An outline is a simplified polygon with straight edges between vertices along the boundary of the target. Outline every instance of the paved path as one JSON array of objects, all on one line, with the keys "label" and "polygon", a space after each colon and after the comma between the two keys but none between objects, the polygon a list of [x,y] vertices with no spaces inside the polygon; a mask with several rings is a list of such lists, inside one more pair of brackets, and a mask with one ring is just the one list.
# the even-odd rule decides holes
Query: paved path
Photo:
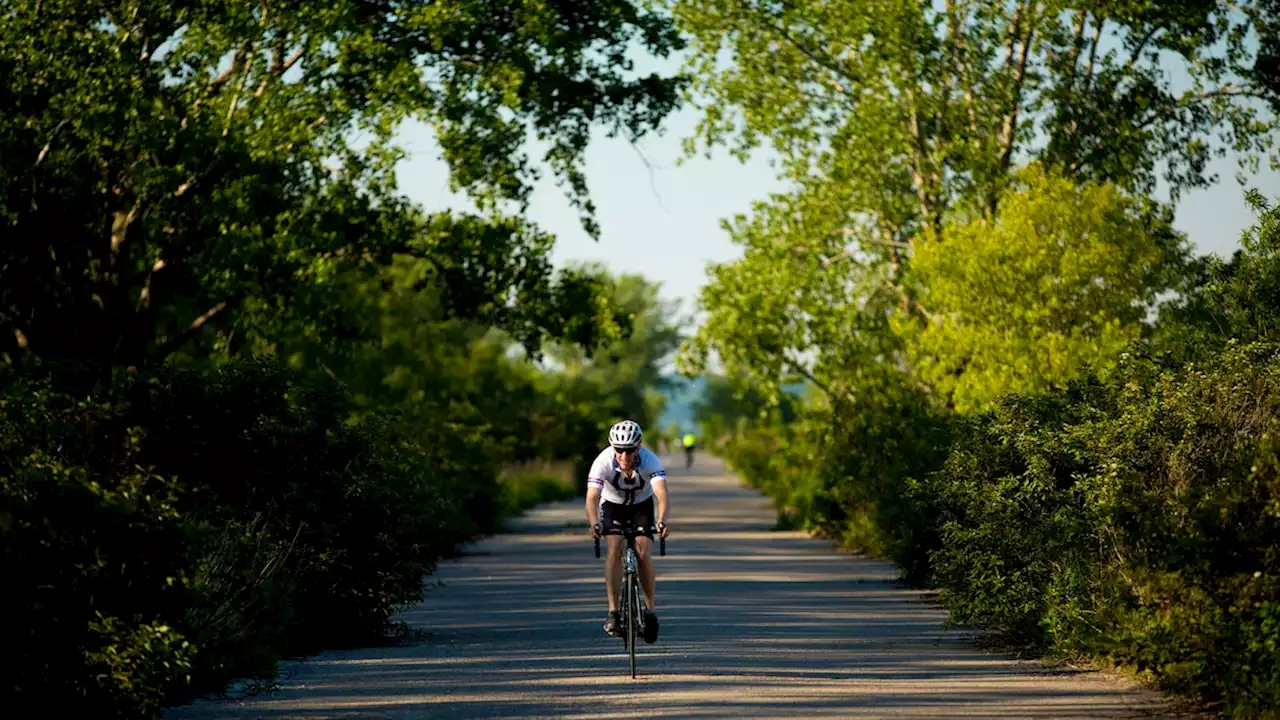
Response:
[{"label": "paved path", "polygon": [[220,718],[681,718],[685,719],[911,717],[1089,718],[1174,717],[1157,696],[1108,675],[1042,667],[976,651],[963,632],[942,630],[944,611],[898,583],[892,565],[838,551],[801,533],[771,531],[774,515],[765,499],[722,473],[722,466],[709,458],[691,473],[672,470],[672,533],[666,557],[659,557],[657,597],[662,634],[655,645],[640,645],[637,681],[628,677],[621,642],[602,634],[605,604],[601,561],[595,559],[579,500],[542,508],[511,524],[512,532],[471,545],[464,557],[444,563],[435,578],[445,583],[400,618],[429,633],[425,641],[409,646],[324,653],[304,661],[283,663],[279,690],[247,699],[196,704],[170,710],[168,720]]}]

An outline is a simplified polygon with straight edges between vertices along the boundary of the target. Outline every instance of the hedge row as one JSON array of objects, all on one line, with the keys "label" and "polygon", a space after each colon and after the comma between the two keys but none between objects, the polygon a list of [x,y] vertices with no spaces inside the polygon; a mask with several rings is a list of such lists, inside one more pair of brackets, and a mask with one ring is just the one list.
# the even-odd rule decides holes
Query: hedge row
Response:
[{"label": "hedge row", "polygon": [[339,387],[299,378],[268,362],[246,362],[208,373],[169,371],[150,377],[128,376],[105,391],[77,395],[56,391],[48,379],[7,377],[0,392],[0,576],[5,577],[0,647],[21,660],[0,692],[0,705],[22,717],[73,711],[98,717],[146,717],[241,677],[271,676],[278,658],[375,638],[387,630],[393,609],[421,598],[423,576],[461,541],[493,528],[506,501],[498,497],[497,470],[477,434],[445,424],[425,429],[417,423],[413,439],[398,437],[389,418],[349,422],[355,409]]},{"label": "hedge row", "polygon": [[743,433],[725,448],[730,462],[747,480],[772,496],[785,519],[853,547],[894,558],[910,581],[939,588],[954,622],[986,629],[1004,641],[1033,650],[1085,656],[1135,669],[1171,691],[1200,699],[1234,717],[1276,716],[1280,709],[1280,343],[1232,345],[1210,361],[1185,366],[1151,357],[1129,357],[1107,382],[1091,381],[1049,396],[1009,396],[991,412],[942,422],[923,413],[888,416],[869,412],[837,429],[804,422]]},{"label": "hedge row", "polygon": [[1233,347],[1210,363],[1175,370],[1150,359],[1130,358],[1113,382],[1087,386],[1049,398],[1011,398],[992,413],[964,422],[950,458],[926,486],[936,505],[941,544],[932,554],[935,576],[957,621],[1001,630],[1038,647],[1098,657],[1144,671],[1172,691],[1208,699],[1240,718],[1280,712],[1280,367],[1280,345]]},{"label": "hedge row", "polygon": [[807,424],[743,434],[728,447],[731,463],[803,525],[848,545],[894,557],[911,581],[939,588],[955,623],[984,628],[1002,640],[1032,650],[1087,657],[1134,669],[1170,691],[1199,699],[1235,718],[1280,715],[1280,343],[1232,344],[1210,360],[1184,365],[1156,357],[1129,356],[1107,382],[1094,380],[1048,396],[1009,396],[989,413],[953,417],[944,429],[926,415],[884,417],[882,426],[845,425],[846,442]]}]

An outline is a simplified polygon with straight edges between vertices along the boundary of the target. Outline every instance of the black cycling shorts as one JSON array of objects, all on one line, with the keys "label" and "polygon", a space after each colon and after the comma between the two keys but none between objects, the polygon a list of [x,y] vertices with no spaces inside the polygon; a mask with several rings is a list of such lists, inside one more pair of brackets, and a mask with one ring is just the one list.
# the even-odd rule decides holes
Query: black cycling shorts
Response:
[{"label": "black cycling shorts", "polygon": [[624,525],[629,523],[644,531],[639,534],[654,539],[653,527],[655,523],[654,510],[654,500],[652,496],[644,501],[633,505],[626,505],[605,501],[601,502],[600,522],[602,527],[602,535],[620,535]]}]

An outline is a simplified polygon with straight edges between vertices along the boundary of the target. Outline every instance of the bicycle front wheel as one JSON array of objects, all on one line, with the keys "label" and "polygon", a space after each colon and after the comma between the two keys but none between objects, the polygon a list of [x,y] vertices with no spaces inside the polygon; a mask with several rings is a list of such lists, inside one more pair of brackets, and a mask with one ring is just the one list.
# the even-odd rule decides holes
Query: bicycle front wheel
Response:
[{"label": "bicycle front wheel", "polygon": [[636,678],[636,642],[638,631],[639,610],[637,600],[637,580],[635,575],[628,576],[626,597],[625,601],[627,605],[626,636],[626,642],[629,654],[629,666],[632,679]]}]

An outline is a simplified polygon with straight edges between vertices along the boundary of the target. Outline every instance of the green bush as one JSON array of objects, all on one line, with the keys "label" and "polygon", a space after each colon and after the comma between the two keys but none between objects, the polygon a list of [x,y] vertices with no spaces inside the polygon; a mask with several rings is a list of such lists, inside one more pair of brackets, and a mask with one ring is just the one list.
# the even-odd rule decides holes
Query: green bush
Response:
[{"label": "green bush", "polygon": [[808,402],[793,409],[795,420],[738,431],[721,449],[728,463],[752,485],[771,497],[779,513],[780,524],[797,526],[831,538],[852,549],[888,556],[900,564],[908,581],[919,584],[928,578],[929,552],[937,543],[929,504],[912,479],[937,467],[946,455],[948,426],[946,418],[931,411],[924,397],[901,384],[892,384],[887,394],[867,394],[865,401],[852,411]]},{"label": "green bush", "polygon": [[1097,559],[1089,554],[1097,545],[1086,520],[1086,497],[1079,481],[1094,469],[1086,437],[1063,429],[1064,424],[1080,421],[1080,395],[1059,397],[1007,397],[988,413],[955,421],[955,445],[940,471],[925,478],[921,492],[932,499],[940,544],[931,554],[934,583],[941,588],[954,622],[975,625],[997,631],[1008,641],[1043,645],[1046,641],[1043,622],[1051,602],[1050,588]]},{"label": "green bush", "polygon": [[503,499],[502,506],[504,515],[516,515],[542,504],[547,503],[574,499],[578,494],[574,483],[571,479],[544,473],[523,473],[502,478],[499,484]]},{"label": "green bush", "polygon": [[997,410],[968,422],[943,470],[928,482],[941,513],[942,548],[934,553],[936,577],[956,621],[978,624],[1039,648],[1103,658],[1145,672],[1170,690],[1218,702],[1233,717],[1255,717],[1280,710],[1280,463],[1275,446],[1280,427],[1280,344],[1230,347],[1204,366],[1165,367],[1155,358],[1128,357],[1112,381],[1044,398],[1009,397]]},{"label": "green bush", "polygon": [[1144,352],[1138,344],[1111,377],[1081,382],[1049,395],[1007,395],[989,413],[940,419],[924,411],[867,407],[832,422],[808,406],[795,423],[752,428],[734,436],[725,449],[731,465],[805,528],[896,560],[908,578],[938,587],[955,623],[977,626],[1026,649],[1088,656],[1135,669],[1172,691],[1218,704],[1234,718],[1275,715],[1280,703],[1280,343],[1230,344],[1200,364],[1183,365],[1180,356]]},{"label": "green bush", "polygon": [[158,709],[165,697],[186,682],[194,652],[177,629],[173,609],[185,606],[188,596],[184,525],[178,514],[179,483],[139,464],[144,434],[114,403],[52,392],[45,383],[9,378],[0,391],[0,572],[7,588],[0,595],[5,622],[0,625],[0,645],[14,661],[0,693],[0,705],[16,717],[36,717],[92,709],[94,717],[143,716]]},{"label": "green bush", "polygon": [[399,438],[388,420],[366,417],[351,423],[354,407],[336,385],[306,381],[270,362],[247,362],[210,372],[168,370],[149,377],[133,374],[91,402],[50,390],[47,381],[15,380],[5,385],[0,414],[0,498],[4,572],[12,587],[5,645],[26,661],[1,701],[7,707],[63,708],[100,717],[146,717],[160,707],[220,687],[239,677],[271,674],[279,657],[373,639],[386,629],[393,609],[421,598],[423,576],[459,542],[495,525],[501,508],[491,459],[464,429],[440,423],[433,437]]}]

